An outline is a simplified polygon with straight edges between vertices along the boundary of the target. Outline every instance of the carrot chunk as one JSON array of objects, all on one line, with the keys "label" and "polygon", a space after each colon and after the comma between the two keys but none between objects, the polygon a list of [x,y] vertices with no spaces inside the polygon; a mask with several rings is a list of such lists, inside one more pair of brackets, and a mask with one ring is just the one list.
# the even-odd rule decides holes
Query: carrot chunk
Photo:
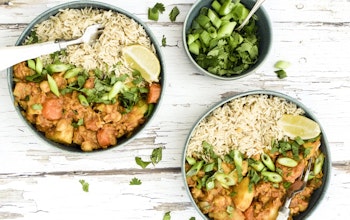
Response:
[{"label": "carrot chunk", "polygon": [[161,93],[161,87],[159,83],[153,83],[149,85],[149,92],[147,98],[147,103],[157,103]]}]

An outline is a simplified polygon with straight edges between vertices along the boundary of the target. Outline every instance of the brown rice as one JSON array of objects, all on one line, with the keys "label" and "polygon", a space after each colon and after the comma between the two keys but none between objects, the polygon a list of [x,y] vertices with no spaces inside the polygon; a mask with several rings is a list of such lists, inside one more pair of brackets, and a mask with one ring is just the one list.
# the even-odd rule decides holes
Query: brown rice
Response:
[{"label": "brown rice", "polygon": [[[34,30],[38,37],[40,42],[43,42],[60,39],[68,40],[80,37],[88,26],[95,24],[103,24],[104,30],[98,41],[92,45],[84,44],[69,46],[66,51],[67,56],[60,56],[60,62],[67,63],[82,67],[88,70],[99,69],[105,72],[115,72],[117,76],[125,73],[130,74],[131,70],[127,66],[122,58],[121,53],[123,47],[133,44],[141,44],[155,51],[150,39],[143,27],[139,23],[123,14],[111,11],[88,8],[82,9],[66,9],[59,11],[59,13],[45,21],[35,26]],[[49,55],[43,57],[44,64],[51,63],[52,61]]]},{"label": "brown rice", "polygon": [[287,114],[300,115],[305,113],[293,103],[289,102],[285,99],[274,96],[262,95],[249,95],[234,99],[217,108],[199,123],[195,129],[189,141],[187,148],[187,156],[196,157],[202,156],[202,142],[206,141],[214,147],[214,152],[219,156],[224,156],[232,150],[237,149],[248,157],[261,153],[266,149],[271,149],[271,145],[274,140],[280,140],[284,138],[283,131],[277,126],[277,122],[283,114]]}]

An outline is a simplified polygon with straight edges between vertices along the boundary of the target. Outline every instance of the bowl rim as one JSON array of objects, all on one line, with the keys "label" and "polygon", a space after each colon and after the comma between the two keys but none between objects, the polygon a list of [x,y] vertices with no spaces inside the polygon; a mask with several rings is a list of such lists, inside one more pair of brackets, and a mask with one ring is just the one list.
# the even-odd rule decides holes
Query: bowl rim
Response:
[{"label": "bowl rim", "polygon": [[13,93],[14,84],[13,79],[13,67],[7,68],[7,82],[11,100],[17,113],[18,113],[19,117],[26,126],[41,142],[68,152],[87,153],[95,153],[107,151],[113,149],[122,147],[126,145],[137,138],[148,126],[154,119],[158,113],[160,108],[162,105],[166,88],[166,71],[163,51],[156,37],[153,32],[141,18],[117,6],[102,2],[92,0],[80,1],[76,0],[59,4],[44,11],[38,15],[32,20],[30,22],[22,32],[16,41],[15,46],[22,44],[35,25],[46,20],[51,16],[55,15],[62,9],[66,9],[70,8],[77,9],[88,7],[105,10],[110,10],[124,15],[138,23],[145,31],[150,39],[153,46],[154,47],[161,66],[160,80],[161,88],[161,93],[159,99],[154,108],[153,111],[146,121],[133,132],[132,137],[127,138],[125,137],[118,140],[117,144],[104,149],[99,149],[87,152],[83,151],[79,148],[69,146],[52,141],[45,137],[45,135],[38,131],[31,123],[27,121],[21,113],[20,106],[16,105]]},{"label": "bowl rim", "polygon": [[[186,161],[186,154],[189,142],[193,134],[195,129],[201,121],[209,115],[216,109],[226,103],[232,100],[243,97],[251,95],[264,95],[275,96],[286,99],[288,102],[292,102],[305,111],[305,115],[318,123],[320,127],[322,135],[322,142],[320,147],[324,146],[322,152],[326,155],[325,162],[323,166],[324,175],[323,178],[323,182],[320,188],[316,189],[315,193],[321,191],[321,194],[317,198],[313,200],[314,202],[310,207],[310,201],[308,207],[305,211],[294,217],[294,219],[303,219],[310,216],[317,208],[321,202],[324,198],[329,188],[332,172],[331,161],[331,156],[329,144],[327,137],[323,128],[321,124],[312,111],[302,103],[296,99],[286,94],[277,91],[271,90],[265,90],[260,89],[243,92],[241,92],[223,99],[219,101],[213,105],[208,109],[196,120],[189,132],[186,139],[183,150],[182,154],[181,167],[181,175],[183,179],[184,188],[192,204],[192,205],[203,219],[209,219],[208,216],[204,215],[196,204],[192,196],[186,181],[186,173],[184,165]],[[311,199],[313,198],[311,195]]]},{"label": "bowl rim", "polygon": [[[235,80],[243,78],[252,74],[253,73],[261,66],[265,63],[271,53],[273,40],[273,36],[272,23],[270,18],[268,14],[263,5],[260,6],[256,13],[257,13],[261,12],[264,16],[267,24],[268,24],[268,29],[270,33],[269,35],[270,41],[268,42],[268,46],[266,52],[265,58],[258,64],[254,64],[253,66],[246,70],[243,73],[229,77],[222,76],[211,73],[200,66],[197,63],[193,58],[193,57],[189,51],[187,44],[187,33],[188,29],[186,29],[186,25],[187,26],[189,22],[189,18],[191,15],[196,9],[200,4],[205,4],[202,2],[208,2],[208,4],[214,0],[197,0],[191,7],[185,18],[182,30],[182,41],[183,45],[186,55],[190,60],[193,65],[202,73],[216,79],[223,80]],[[249,0],[241,0],[241,2],[244,1],[251,1]]]}]

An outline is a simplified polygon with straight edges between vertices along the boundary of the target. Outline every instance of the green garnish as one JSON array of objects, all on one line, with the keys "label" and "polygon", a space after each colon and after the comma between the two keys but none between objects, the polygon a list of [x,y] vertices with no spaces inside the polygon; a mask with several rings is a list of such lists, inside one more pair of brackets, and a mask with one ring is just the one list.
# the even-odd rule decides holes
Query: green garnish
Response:
[{"label": "green garnish", "polygon": [[175,21],[177,16],[178,16],[180,12],[178,8],[177,7],[176,5],[171,11],[169,15],[170,21],[173,22]]},{"label": "green garnish", "polygon": [[142,184],[141,180],[135,177],[130,181],[129,185],[141,185]]},{"label": "green garnish", "polygon": [[169,211],[165,213],[163,217],[163,220],[170,220],[171,218],[170,211]]},{"label": "green garnish", "polygon": [[276,73],[278,78],[281,79],[288,77],[287,76],[287,74],[285,70],[276,70],[275,73]]},{"label": "green garnish", "polygon": [[280,60],[276,62],[274,66],[276,69],[286,69],[290,67],[291,65],[291,63],[287,61],[281,60]]},{"label": "green garnish", "polygon": [[248,23],[241,32],[235,31],[235,27],[242,22],[249,12],[249,11],[243,4],[238,1],[226,0],[220,1],[214,1],[210,8],[205,7],[200,10],[199,15],[194,19],[190,28],[187,33],[187,45],[197,64],[211,73],[222,76],[230,76],[240,74],[256,62],[259,54],[258,49],[259,40],[257,36],[256,16]]},{"label": "green garnish", "polygon": [[159,17],[159,13],[163,13],[165,11],[165,7],[164,4],[160,3],[156,3],[153,7],[154,8],[148,8],[148,19],[151,20],[158,21]]},{"label": "green garnish", "polygon": [[139,157],[135,157],[136,164],[140,166],[144,169],[152,162],[149,161],[144,161]]},{"label": "green garnish", "polygon": [[48,74],[47,73],[47,78],[49,86],[50,89],[52,93],[53,93],[57,96],[58,96],[59,98],[60,94],[56,81]]},{"label": "green garnish", "polygon": [[291,63],[287,61],[281,60],[280,60],[276,62],[274,66],[277,70],[274,71],[277,75],[278,78],[282,79],[287,77],[287,74],[285,70],[290,67]]},{"label": "green garnish", "polygon": [[42,108],[43,108],[41,104],[34,104],[30,106],[32,107],[31,108],[34,110],[42,110]]},{"label": "green garnish", "polygon": [[144,169],[145,168],[151,163],[154,165],[158,163],[162,160],[162,147],[158,147],[158,148],[153,149],[152,154],[150,156],[150,161],[145,161],[143,160],[139,157],[135,157],[135,159],[136,163]]},{"label": "green garnish", "polygon": [[78,181],[81,183],[83,191],[85,192],[89,192],[89,183],[82,179]]},{"label": "green garnish", "polygon": [[162,41],[162,46],[165,47],[167,45],[166,38],[163,34],[162,39],[161,43]]},{"label": "green garnish", "polygon": [[158,148],[153,149],[151,156],[151,161],[153,165],[157,164],[158,163],[162,160],[162,147],[158,147]]}]

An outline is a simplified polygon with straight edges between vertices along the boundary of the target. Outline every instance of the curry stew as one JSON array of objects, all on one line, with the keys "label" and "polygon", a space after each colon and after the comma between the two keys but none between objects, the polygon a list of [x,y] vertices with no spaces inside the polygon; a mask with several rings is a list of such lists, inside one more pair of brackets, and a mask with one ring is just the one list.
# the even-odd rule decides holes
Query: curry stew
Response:
[{"label": "curry stew", "polygon": [[159,99],[161,87],[159,83],[154,83],[150,84],[143,81],[139,75],[133,74],[134,78],[128,82],[127,76],[117,78],[104,75],[99,71],[85,71],[80,68],[64,64],[59,64],[55,67],[58,71],[52,71],[53,67],[49,66],[43,69],[40,74],[28,66],[27,62],[23,62],[14,66],[13,70],[15,86],[13,92],[16,104],[20,106],[23,116],[50,140],[69,146],[79,146],[82,151],[92,151],[98,149],[104,149],[117,144],[119,138],[125,137],[127,138],[141,125],[145,122],[154,105]]},{"label": "curry stew", "polygon": [[275,220],[281,207],[285,201],[287,192],[295,187],[300,178],[310,161],[312,168],[306,188],[292,199],[290,206],[290,220],[294,216],[306,210],[308,206],[309,199],[314,191],[322,185],[322,178],[323,174],[322,169],[325,158],[325,155],[319,150],[320,142],[320,136],[312,140],[304,141],[300,139],[296,140],[280,141],[275,144],[273,148],[267,152],[250,158],[247,158],[239,152],[234,150],[228,154],[223,158],[216,156],[213,152],[213,147],[203,140],[203,154],[191,157],[187,157],[185,166],[187,183],[193,199],[196,203],[201,212],[211,219],[240,220]]}]

